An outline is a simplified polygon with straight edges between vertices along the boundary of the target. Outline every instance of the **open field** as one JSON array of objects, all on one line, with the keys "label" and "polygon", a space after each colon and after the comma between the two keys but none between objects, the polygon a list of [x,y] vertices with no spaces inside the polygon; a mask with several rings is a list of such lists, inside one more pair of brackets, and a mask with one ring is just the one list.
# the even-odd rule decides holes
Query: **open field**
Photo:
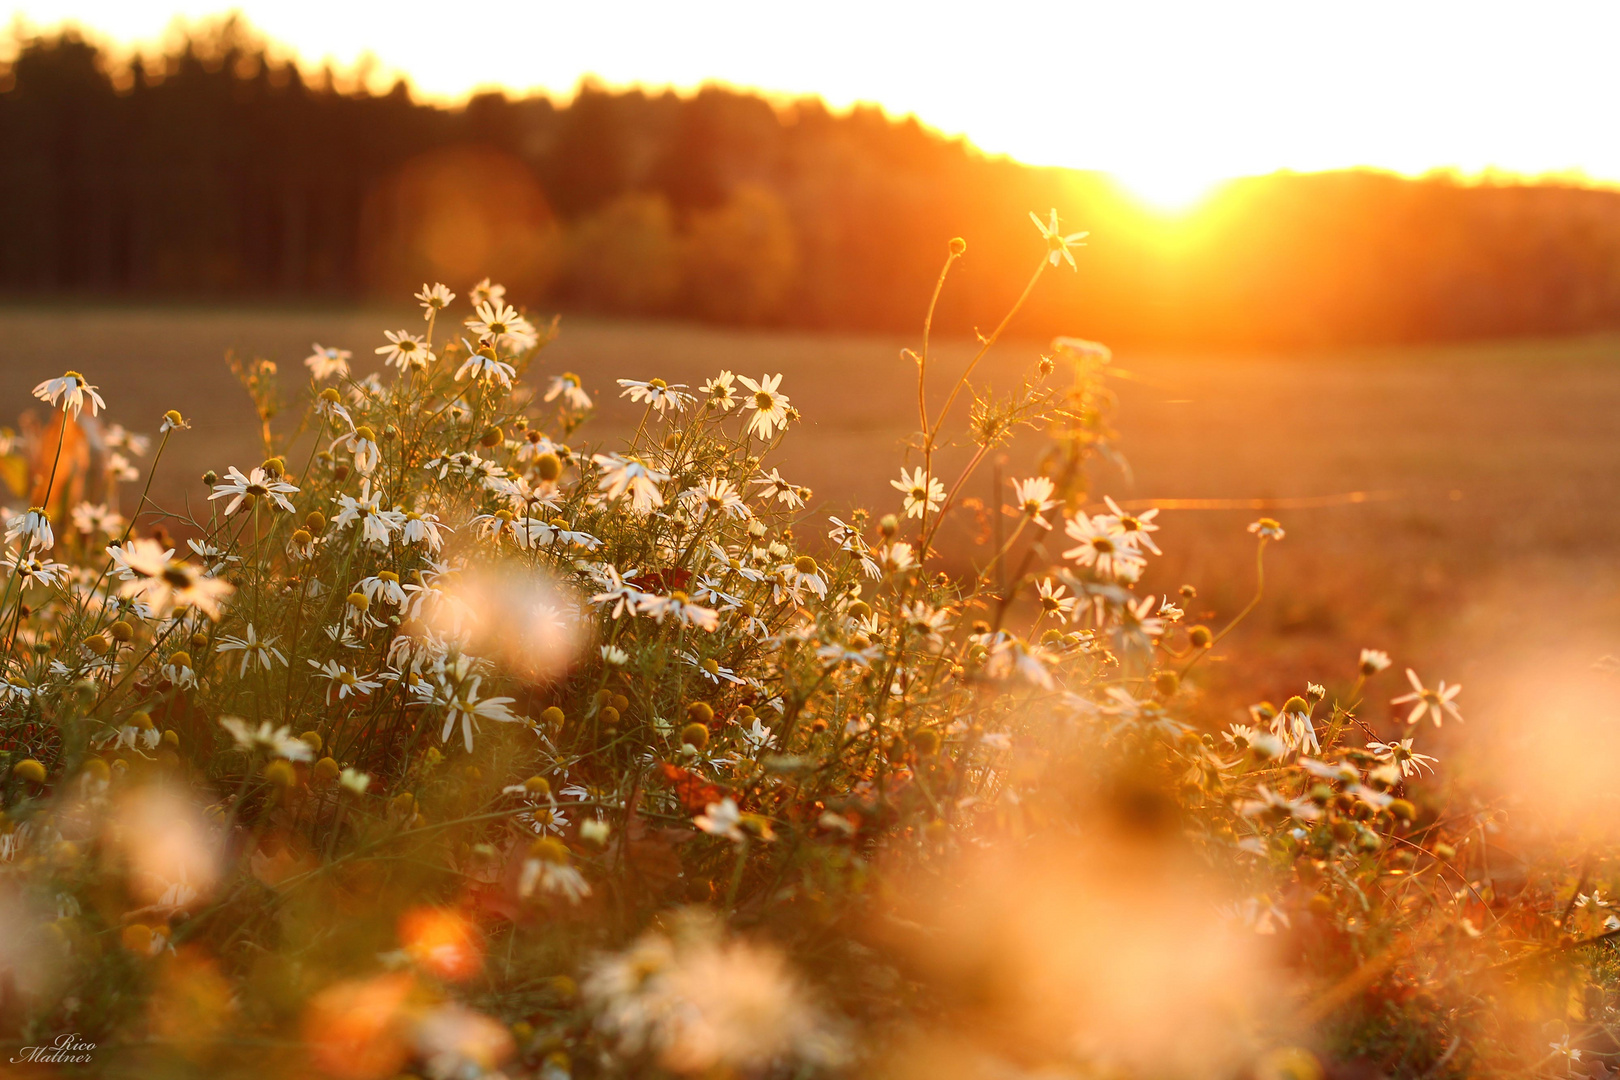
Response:
[{"label": "open field", "polygon": [[[1620,338],[1265,356],[1120,354],[1118,419],[1133,477],[1106,476],[1102,489],[1122,499],[1273,500],[1290,536],[1270,553],[1269,597],[1235,643],[1223,680],[1266,672],[1265,696],[1287,696],[1301,679],[1342,679],[1362,645],[1388,648],[1401,661],[1470,685],[1464,701],[1483,717],[1524,682],[1586,669],[1597,656],[1620,649]],[[160,411],[176,406],[196,422],[165,465],[159,497],[202,499],[201,470],[258,461],[249,408],[222,361],[226,349],[271,357],[291,374],[313,341],[350,348],[368,359],[382,329],[419,323],[413,310],[0,309],[0,415],[15,416],[34,382],[72,366],[100,384],[115,418],[138,430],[154,431]],[[571,318],[537,370],[577,370],[603,409],[587,433],[606,437],[632,426],[640,413],[611,394],[614,377],[651,377],[695,383],[719,368],[786,373],[783,385],[807,421],[786,443],[783,472],[815,489],[817,505],[835,514],[855,502],[883,511],[899,506],[887,482],[899,469],[903,440],[916,424],[913,369],[897,357],[901,339],[829,337],[597,321]],[[1165,552],[1148,581],[1167,591],[1188,580],[1201,589],[1193,614],[1214,623],[1243,605],[1253,584],[1251,545],[1243,526],[1262,511],[1255,507],[1167,510],[1161,517]],[[1012,343],[998,352],[1005,366],[1034,358],[1036,343]],[[1005,469],[1013,473],[1028,456],[1015,446]],[[975,495],[991,496],[989,470]],[[944,351],[960,363],[958,342]]]}]

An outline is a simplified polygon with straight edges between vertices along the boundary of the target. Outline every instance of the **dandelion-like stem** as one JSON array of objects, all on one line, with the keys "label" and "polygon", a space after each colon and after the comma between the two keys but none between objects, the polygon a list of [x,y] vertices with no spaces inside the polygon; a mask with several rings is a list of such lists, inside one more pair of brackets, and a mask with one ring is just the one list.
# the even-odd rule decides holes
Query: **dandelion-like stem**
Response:
[{"label": "dandelion-like stem", "polygon": [[954,248],[950,248],[937,280],[926,314],[923,327],[922,348],[918,362],[918,401],[921,430],[925,432],[929,430],[929,422],[926,404],[925,387],[926,368],[928,357],[932,322],[948,273],[958,256]]},{"label": "dandelion-like stem", "polygon": [[1258,605],[1264,595],[1265,581],[1263,556],[1268,542],[1267,537],[1261,536],[1258,541],[1256,556],[1256,573],[1257,581],[1255,594],[1248,604],[1216,635],[1211,640],[1207,647],[1198,651],[1179,674],[1184,677],[1204,656],[1212,652],[1217,644],[1236,628]]}]

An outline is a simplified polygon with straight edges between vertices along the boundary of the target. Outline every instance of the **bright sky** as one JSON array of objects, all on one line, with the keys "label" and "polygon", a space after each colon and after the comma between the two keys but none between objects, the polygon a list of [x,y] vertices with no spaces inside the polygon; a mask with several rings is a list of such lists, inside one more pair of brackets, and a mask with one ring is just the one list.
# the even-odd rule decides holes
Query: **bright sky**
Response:
[{"label": "bright sky", "polygon": [[1105,0],[969,2],[650,0],[556,3],[533,0],[479,0],[474,4],[332,0],[167,0],[21,0],[14,13],[38,28],[72,21],[104,40],[140,46],[158,45],[176,18],[197,19],[235,8],[312,68],[327,60],[344,71],[369,52],[384,73],[402,73],[421,95],[448,101],[489,86],[567,94],[588,73],[612,85],[642,84],[690,89],[710,80],[782,94],[818,93],[836,108],[869,101],[1024,161],[1109,170],[1148,200],[1168,205],[1189,201],[1223,178],[1288,169],[1307,171],[1365,164],[1410,174],[1451,167],[1472,175],[1492,167],[1520,174],[1573,173],[1620,183],[1620,98],[1612,50],[1620,37],[1620,5],[1615,2],[1383,0],[1256,2]]}]

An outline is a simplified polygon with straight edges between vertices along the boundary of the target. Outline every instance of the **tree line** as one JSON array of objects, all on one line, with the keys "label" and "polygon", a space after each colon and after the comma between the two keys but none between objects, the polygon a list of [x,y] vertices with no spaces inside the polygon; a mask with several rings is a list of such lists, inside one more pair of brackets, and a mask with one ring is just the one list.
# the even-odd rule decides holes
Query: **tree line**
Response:
[{"label": "tree line", "polygon": [[1142,207],[1100,173],[1024,166],[868,107],[835,114],[814,98],[783,103],[713,86],[689,96],[583,85],[568,103],[484,93],[453,109],[413,101],[403,83],[377,94],[271,60],[264,45],[231,21],[195,33],[164,57],[121,65],[71,32],[20,41],[0,84],[0,295],[15,302],[64,297],[182,298],[195,300],[392,298],[435,278],[463,288],[486,273],[507,281],[512,298],[543,308],[825,329],[908,330],[917,324],[951,236],[966,238],[969,253],[953,276],[948,329],[988,328],[1025,279],[1041,247],[1026,212],[1056,207],[1068,228],[1092,230],[1080,270],[1038,290],[1023,323],[1030,332],[1075,333],[1114,341],[1256,346],[1431,340],[1579,332],[1620,327],[1620,193],[1572,185],[1468,184],[1444,177],[1413,180],[1367,171],[1260,177],[1228,183],[1189,216],[1168,220]]}]

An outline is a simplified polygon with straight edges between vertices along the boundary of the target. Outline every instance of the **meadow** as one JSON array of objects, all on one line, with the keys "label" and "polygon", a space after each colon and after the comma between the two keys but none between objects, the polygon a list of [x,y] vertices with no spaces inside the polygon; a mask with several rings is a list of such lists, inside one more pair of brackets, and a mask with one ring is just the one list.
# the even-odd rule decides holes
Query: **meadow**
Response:
[{"label": "meadow", "polygon": [[[1290,542],[1274,554],[1267,598],[1228,652],[1242,668],[1221,682],[1249,686],[1262,674],[1282,697],[1300,680],[1325,678],[1365,647],[1384,648],[1421,669],[1442,666],[1473,686],[1481,720],[1548,663],[1577,672],[1620,647],[1620,437],[1620,337],[1240,354],[1117,350],[1110,385],[1119,397],[1116,420],[1131,473],[1104,469],[1098,494],[1162,507],[1166,558],[1154,562],[1144,587],[1167,593],[1188,582],[1204,590],[1193,615],[1213,622],[1246,604],[1252,582],[1247,522],[1262,511],[1284,520]],[[177,482],[259,460],[252,406],[224,363],[228,351],[275,360],[296,382],[312,342],[354,350],[358,372],[377,369],[378,326],[416,327],[412,309],[12,307],[0,309],[0,339],[8,343],[0,375],[0,410],[36,408],[27,391],[47,372],[74,365],[99,382],[119,418],[134,429],[177,407],[195,426],[175,443],[153,493],[164,505],[201,504],[206,488]],[[583,432],[591,439],[630,435],[641,409],[615,394],[614,377],[661,378],[697,386],[716,368],[784,374],[783,387],[805,418],[781,454],[783,475],[814,490],[813,507],[832,514],[863,504],[880,514],[896,496],[887,483],[915,421],[915,367],[899,355],[906,337],[826,335],[567,317],[536,368],[535,383],[559,371],[577,371],[599,408]],[[1034,358],[1044,343],[1013,340],[997,352],[1006,366]],[[968,354],[967,342],[944,345],[939,381]],[[995,474],[985,469],[972,494],[991,501]],[[1003,477],[1030,463],[1015,441]]]},{"label": "meadow", "polygon": [[[18,308],[0,312],[0,408],[38,398],[64,411],[32,463],[42,487],[65,493],[121,466],[81,461],[74,416],[96,385],[111,419],[162,437],[152,494],[165,519],[15,512],[6,676],[0,915],[29,929],[0,948],[0,1035],[32,1054],[74,1027],[109,1045],[123,1074],[340,1077],[997,1076],[1061,1065],[1078,1077],[1550,1076],[1620,1058],[1614,810],[1617,496],[1620,338],[1279,354],[1105,351],[1084,340],[1003,340],[953,415],[942,400],[976,346],[936,339],[922,385],[905,340],[566,318],[554,342],[496,300],[464,321],[480,344],[447,343],[442,290],[421,296],[437,360],[411,339],[380,367],[380,329],[425,326],[411,309]],[[1054,267],[1071,240],[1038,221]]]}]

